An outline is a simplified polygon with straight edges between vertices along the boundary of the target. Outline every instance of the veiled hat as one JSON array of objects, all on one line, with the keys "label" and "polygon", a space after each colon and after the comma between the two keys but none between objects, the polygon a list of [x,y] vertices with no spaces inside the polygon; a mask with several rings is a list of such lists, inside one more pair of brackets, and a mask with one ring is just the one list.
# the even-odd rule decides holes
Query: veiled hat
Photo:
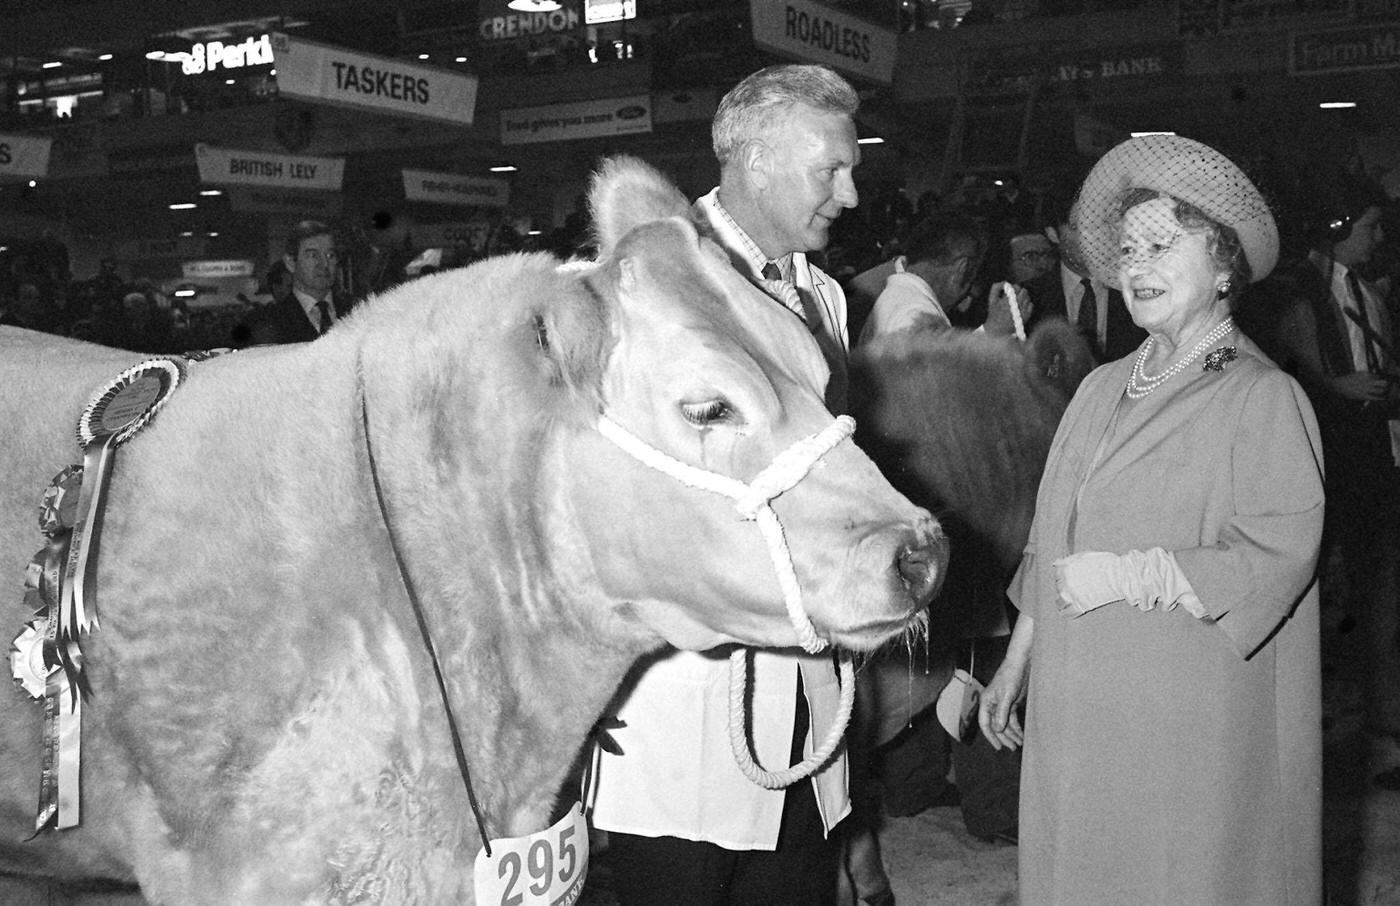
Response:
[{"label": "veiled hat", "polygon": [[1083,184],[1071,212],[1071,225],[1075,228],[1081,258],[1093,277],[1111,286],[1118,283],[1120,204],[1127,191],[1139,188],[1155,190],[1192,204],[1218,223],[1231,227],[1238,235],[1254,281],[1264,278],[1278,261],[1279,239],[1276,223],[1263,196],[1245,174],[1223,154],[1199,142],[1174,135],[1147,135],[1126,140],[1109,150],[1093,168]]}]

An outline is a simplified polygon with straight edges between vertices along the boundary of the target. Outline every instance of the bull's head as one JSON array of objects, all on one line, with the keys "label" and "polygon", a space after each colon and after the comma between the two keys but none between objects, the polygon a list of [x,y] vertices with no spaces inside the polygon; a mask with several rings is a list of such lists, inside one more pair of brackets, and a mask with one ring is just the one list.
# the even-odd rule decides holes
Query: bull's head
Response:
[{"label": "bull's head", "polygon": [[[770,501],[780,522],[800,592],[800,607],[822,640],[857,650],[871,649],[915,624],[942,578],[947,549],[936,521],[894,491],[866,456],[840,431],[822,401],[830,370],[804,324],[737,273],[717,246],[697,233],[684,198],[656,172],[638,161],[621,159],[608,162],[595,179],[592,201],[600,239],[600,263],[586,280],[610,309],[615,341],[602,380],[603,414],[627,436],[675,467],[662,467],[615,438],[593,437],[573,489],[575,516],[590,539],[592,566],[609,595],[624,602],[624,615],[641,621],[679,648],[705,648],[730,641],[785,647],[800,643],[779,578],[786,565],[770,554],[768,539],[730,495],[683,480],[677,471],[709,474],[747,486],[785,452],[812,467]],[[790,451],[813,435],[821,449],[809,455]]]}]

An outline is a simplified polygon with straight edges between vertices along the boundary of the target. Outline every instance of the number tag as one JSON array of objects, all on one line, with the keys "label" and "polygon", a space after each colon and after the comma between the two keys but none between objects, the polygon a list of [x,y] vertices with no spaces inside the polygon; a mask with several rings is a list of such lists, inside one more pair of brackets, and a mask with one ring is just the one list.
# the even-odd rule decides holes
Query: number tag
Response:
[{"label": "number tag", "polygon": [[547,830],[522,837],[491,840],[492,856],[487,857],[484,848],[478,852],[474,869],[477,906],[570,906],[578,901],[586,881],[589,854],[588,829],[580,804],[575,803],[566,816]]}]

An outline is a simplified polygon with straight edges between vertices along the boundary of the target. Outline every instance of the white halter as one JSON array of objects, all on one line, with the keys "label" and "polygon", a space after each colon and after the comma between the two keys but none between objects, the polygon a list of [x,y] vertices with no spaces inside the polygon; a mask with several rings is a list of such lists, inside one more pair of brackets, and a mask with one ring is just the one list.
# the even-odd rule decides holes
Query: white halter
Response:
[{"label": "white halter", "polygon": [[[770,502],[799,483],[825,454],[854,433],[855,421],[847,415],[840,416],[820,432],[798,440],[780,454],[749,483],[681,462],[638,438],[603,414],[597,424],[599,432],[637,460],[687,485],[734,499],[737,512],[746,520],[757,521],[767,543],[791,622],[805,651],[817,654],[829,644],[817,634],[803,607],[800,588],[780,520]],[[770,790],[785,787],[803,778],[826,762],[844,735],[854,701],[854,669],[849,657],[840,659],[841,694],[838,718],[820,747],[800,765],[770,773],[754,762],[744,732],[743,707],[746,678],[745,650],[737,648],[730,657],[730,740],[737,764],[749,780]]]}]

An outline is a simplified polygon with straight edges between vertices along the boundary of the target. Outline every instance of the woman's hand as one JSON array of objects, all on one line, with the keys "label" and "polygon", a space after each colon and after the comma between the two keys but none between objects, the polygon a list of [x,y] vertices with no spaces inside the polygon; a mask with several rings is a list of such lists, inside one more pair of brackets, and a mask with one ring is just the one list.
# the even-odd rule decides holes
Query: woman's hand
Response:
[{"label": "woman's hand", "polygon": [[983,690],[980,698],[978,721],[982,733],[994,749],[1018,749],[1024,744],[1024,734],[1017,710],[1025,699],[1028,686],[1031,641],[1033,633],[1033,619],[1024,613],[1019,616],[1009,644],[1006,657],[989,684]]}]

